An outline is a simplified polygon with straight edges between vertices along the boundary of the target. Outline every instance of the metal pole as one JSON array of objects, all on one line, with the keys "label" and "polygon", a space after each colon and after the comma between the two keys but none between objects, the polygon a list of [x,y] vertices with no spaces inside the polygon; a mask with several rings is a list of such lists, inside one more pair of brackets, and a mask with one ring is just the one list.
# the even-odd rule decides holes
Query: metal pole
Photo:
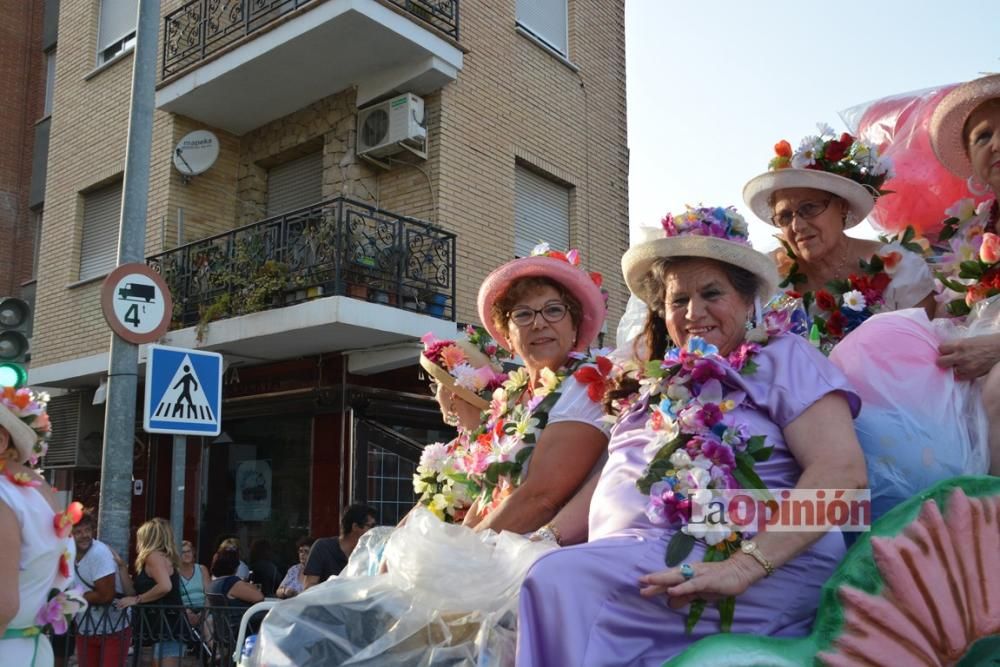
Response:
[{"label": "metal pole", "polygon": [[[117,264],[144,261],[144,252],[152,138],[160,0],[139,0],[136,42],[133,58],[133,75]],[[128,553],[132,492],[132,468],[135,425],[138,364],[138,346],[124,341],[113,333],[111,341],[100,492],[99,525],[101,539],[122,554]]]},{"label": "metal pole", "polygon": [[172,468],[171,480],[173,491],[171,498],[171,507],[170,520],[174,533],[176,545],[180,548],[180,543],[183,539],[183,526],[185,493],[186,451],[187,439],[185,435],[173,435]]}]

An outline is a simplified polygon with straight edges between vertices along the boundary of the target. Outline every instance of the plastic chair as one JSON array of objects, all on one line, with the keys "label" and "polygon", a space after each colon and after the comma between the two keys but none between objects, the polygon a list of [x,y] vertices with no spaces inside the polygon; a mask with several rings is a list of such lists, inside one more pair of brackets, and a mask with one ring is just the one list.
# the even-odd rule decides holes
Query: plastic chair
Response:
[{"label": "plastic chair", "polygon": [[236,643],[232,658],[234,663],[239,665],[241,657],[242,648],[245,642],[247,629],[249,622],[257,613],[268,611],[282,600],[274,599],[266,599],[253,605],[246,610],[243,615],[240,624],[236,639]]}]

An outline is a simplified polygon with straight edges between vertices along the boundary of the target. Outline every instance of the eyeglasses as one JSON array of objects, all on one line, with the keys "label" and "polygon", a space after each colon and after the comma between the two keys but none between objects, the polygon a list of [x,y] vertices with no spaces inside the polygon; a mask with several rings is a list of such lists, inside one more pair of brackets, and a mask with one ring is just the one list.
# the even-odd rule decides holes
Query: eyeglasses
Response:
[{"label": "eyeglasses", "polygon": [[779,213],[772,215],[771,220],[774,224],[780,227],[785,227],[789,225],[793,222],[794,217],[798,217],[801,220],[810,220],[815,218],[822,214],[828,207],[833,198],[829,198],[822,201],[810,202],[804,203],[794,210],[785,210]]},{"label": "eyeglasses", "polygon": [[508,316],[511,322],[517,326],[522,327],[527,327],[533,324],[538,314],[541,314],[544,320],[550,324],[554,324],[564,319],[568,311],[566,304],[559,302],[553,302],[544,305],[541,309],[535,309],[525,306],[519,306],[508,312]]}]

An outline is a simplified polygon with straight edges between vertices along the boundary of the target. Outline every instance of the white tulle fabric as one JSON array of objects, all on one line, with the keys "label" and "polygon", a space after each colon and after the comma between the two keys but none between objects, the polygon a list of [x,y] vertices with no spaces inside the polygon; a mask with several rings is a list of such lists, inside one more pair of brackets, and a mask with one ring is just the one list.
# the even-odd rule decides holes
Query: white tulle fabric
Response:
[{"label": "white tulle fabric", "polygon": [[[357,547],[343,576],[326,581],[271,609],[262,626],[251,664],[272,667],[346,665],[390,667],[463,664],[491,666],[513,665],[519,588],[528,569],[540,555],[556,547],[550,543],[532,542],[520,535],[487,531],[475,533],[459,525],[445,524],[424,509],[413,511],[402,528],[372,530]],[[376,574],[382,561],[388,566],[387,574]]]}]

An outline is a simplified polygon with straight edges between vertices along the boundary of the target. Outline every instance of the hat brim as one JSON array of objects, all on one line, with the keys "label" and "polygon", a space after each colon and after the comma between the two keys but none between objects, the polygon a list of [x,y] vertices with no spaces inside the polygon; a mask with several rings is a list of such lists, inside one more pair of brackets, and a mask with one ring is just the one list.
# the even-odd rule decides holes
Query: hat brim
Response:
[{"label": "hat brim", "polygon": [[771,197],[776,191],[793,188],[809,188],[831,193],[845,200],[853,214],[852,218],[845,228],[853,227],[861,222],[873,209],[875,200],[871,193],[863,186],[852,180],[842,176],[818,170],[787,168],[763,173],[750,180],[745,186],[743,192],[744,200],[758,218],[770,225],[774,226],[771,217],[773,213],[770,202]]},{"label": "hat brim", "polygon": [[675,258],[688,257],[710,259],[742,268],[756,275],[761,282],[757,296],[766,302],[776,293],[779,280],[777,270],[772,260],[766,255],[747,246],[715,237],[691,235],[676,237],[667,237],[653,240],[632,247],[623,255],[622,262],[623,275],[629,290],[652,308],[660,304],[652,303],[654,295],[645,289],[643,283],[655,260],[662,258]]},{"label": "hat brim", "polygon": [[463,400],[481,411],[485,410],[489,407],[489,403],[473,391],[457,385],[455,378],[444,369],[433,362],[425,356],[421,355],[419,361],[422,368],[447,389]]},{"label": "hat brim", "polygon": [[4,405],[0,404],[0,425],[10,434],[12,443],[18,451],[20,462],[24,462],[30,459],[37,439],[37,436],[34,430],[20,419]]},{"label": "hat brim", "polygon": [[494,303],[518,280],[531,277],[544,277],[559,283],[580,302],[582,309],[581,319],[577,333],[577,342],[572,351],[586,351],[600,331],[607,313],[603,294],[587,273],[579,268],[561,260],[542,256],[535,256],[512,260],[493,271],[484,281],[479,291],[477,302],[479,315],[483,325],[494,339],[511,353],[505,334],[496,327],[492,319],[491,312]]},{"label": "hat brim", "polygon": [[960,178],[967,178],[973,174],[973,168],[966,149],[966,142],[964,136],[965,125],[974,110],[988,100],[1000,98],[1000,75],[991,75],[961,84],[948,93],[937,105],[930,119],[929,130],[931,144],[937,158],[945,168]]}]

